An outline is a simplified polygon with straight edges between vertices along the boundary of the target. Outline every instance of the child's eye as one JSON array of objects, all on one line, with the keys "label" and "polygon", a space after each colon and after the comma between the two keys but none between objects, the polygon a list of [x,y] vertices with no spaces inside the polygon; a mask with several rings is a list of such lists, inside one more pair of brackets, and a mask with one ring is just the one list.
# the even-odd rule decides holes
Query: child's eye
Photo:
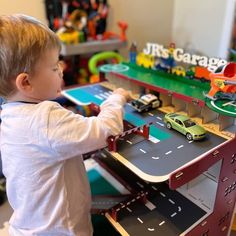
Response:
[{"label": "child's eye", "polygon": [[54,72],[61,71],[62,72],[63,71],[63,67],[61,62],[58,62],[57,64],[53,69]]}]

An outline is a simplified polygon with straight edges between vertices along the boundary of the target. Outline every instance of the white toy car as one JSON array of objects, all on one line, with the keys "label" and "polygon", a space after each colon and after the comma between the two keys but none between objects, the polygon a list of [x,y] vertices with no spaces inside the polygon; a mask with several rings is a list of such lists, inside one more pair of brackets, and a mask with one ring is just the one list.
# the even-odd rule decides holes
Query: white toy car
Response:
[{"label": "white toy car", "polygon": [[153,94],[145,94],[147,95],[142,95],[139,99],[135,100],[132,101],[131,104],[135,110],[137,110],[139,112],[148,111],[152,109],[157,108],[161,106],[161,101],[158,97]]}]

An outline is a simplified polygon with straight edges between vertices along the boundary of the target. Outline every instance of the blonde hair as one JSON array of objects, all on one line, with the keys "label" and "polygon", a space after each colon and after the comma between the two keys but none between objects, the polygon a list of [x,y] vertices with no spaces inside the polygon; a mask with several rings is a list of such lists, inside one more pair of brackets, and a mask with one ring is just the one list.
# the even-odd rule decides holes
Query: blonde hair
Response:
[{"label": "blonde hair", "polygon": [[4,97],[8,96],[15,91],[14,81],[19,74],[23,72],[33,73],[36,64],[46,50],[55,49],[60,50],[60,42],[58,38],[55,33],[36,19],[32,17],[24,15],[16,14],[17,15],[0,16],[0,96]]}]

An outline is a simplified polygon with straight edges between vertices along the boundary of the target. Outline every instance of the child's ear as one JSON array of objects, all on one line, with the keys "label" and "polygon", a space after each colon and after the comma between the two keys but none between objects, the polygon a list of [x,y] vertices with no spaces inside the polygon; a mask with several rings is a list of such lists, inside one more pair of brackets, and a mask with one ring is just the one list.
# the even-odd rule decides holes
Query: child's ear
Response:
[{"label": "child's ear", "polygon": [[26,92],[30,92],[32,90],[32,86],[30,82],[29,75],[26,73],[20,73],[17,77],[15,81],[16,86],[18,91],[25,93]]}]

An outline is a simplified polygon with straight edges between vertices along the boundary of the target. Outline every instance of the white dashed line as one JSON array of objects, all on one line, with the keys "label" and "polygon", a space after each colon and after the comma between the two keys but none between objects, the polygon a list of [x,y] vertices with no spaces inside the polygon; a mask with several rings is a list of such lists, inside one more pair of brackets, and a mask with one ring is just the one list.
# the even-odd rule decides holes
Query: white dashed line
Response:
[{"label": "white dashed line", "polygon": [[192,140],[187,143],[192,143],[194,141]]},{"label": "white dashed line", "polygon": [[169,202],[173,204],[175,204],[175,202],[173,200],[169,199],[168,200]]},{"label": "white dashed line", "polygon": [[152,232],[156,230],[153,228],[147,228],[149,229],[147,230]]},{"label": "white dashed line", "polygon": [[148,115],[153,116],[155,116],[151,113],[148,113]]},{"label": "white dashed line", "polygon": [[183,145],[181,145],[176,148],[179,149],[185,146]]},{"label": "white dashed line", "polygon": [[136,182],[141,188],[144,188],[144,185],[140,184],[142,183]]},{"label": "white dashed line", "polygon": [[139,149],[141,152],[145,153],[147,152],[142,149]]},{"label": "white dashed line", "polygon": [[126,143],[133,144],[131,141],[127,140],[125,141],[128,142]]},{"label": "white dashed line", "polygon": [[172,151],[169,151],[164,154],[167,155],[168,155],[172,153]]},{"label": "white dashed line", "polygon": [[166,195],[162,192],[160,192],[160,195],[164,197],[166,197]]},{"label": "white dashed line", "polygon": [[110,96],[112,94],[110,92],[106,92],[104,93],[106,96]]},{"label": "white dashed line", "polygon": [[161,221],[163,222],[159,223],[159,226],[163,225],[165,222],[166,221]]},{"label": "white dashed line", "polygon": [[151,158],[156,160],[160,158],[161,157],[153,157]]},{"label": "white dashed line", "polygon": [[182,210],[180,206],[178,206],[178,211],[180,212]]},{"label": "white dashed line", "polygon": [[157,124],[163,127],[164,127],[164,124],[159,122],[156,122]]},{"label": "white dashed line", "polygon": [[132,211],[130,208],[126,207],[126,208],[129,212],[133,212]]},{"label": "white dashed line", "polygon": [[102,93],[98,95],[106,99],[108,96],[104,94],[103,95]]},{"label": "white dashed line", "polygon": [[106,158],[108,156],[106,154],[102,152],[101,155],[102,157]]},{"label": "white dashed line", "polygon": [[156,118],[160,120],[162,120],[162,118],[158,116]]},{"label": "white dashed line", "polygon": [[98,95],[96,95],[94,96],[100,100],[105,100],[103,98]]},{"label": "white dashed line", "polygon": [[155,186],[151,186],[152,188],[153,189],[157,191],[157,188]]},{"label": "white dashed line", "polygon": [[143,223],[143,221],[139,218],[136,219],[141,223]]},{"label": "white dashed line", "polygon": [[173,217],[178,214],[175,212],[170,216]]}]

